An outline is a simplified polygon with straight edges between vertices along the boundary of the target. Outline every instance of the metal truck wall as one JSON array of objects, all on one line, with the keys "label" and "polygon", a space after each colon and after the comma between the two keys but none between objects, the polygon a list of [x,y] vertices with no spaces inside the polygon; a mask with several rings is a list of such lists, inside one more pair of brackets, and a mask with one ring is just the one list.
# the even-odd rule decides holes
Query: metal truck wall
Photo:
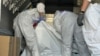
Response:
[{"label": "metal truck wall", "polygon": [[1,18],[0,25],[0,29],[5,29],[10,31],[13,32],[12,26],[13,24],[13,20],[20,11],[22,11],[26,9],[31,5],[30,0],[1,0]]},{"label": "metal truck wall", "polygon": [[1,0],[0,1],[0,22],[1,20]]}]

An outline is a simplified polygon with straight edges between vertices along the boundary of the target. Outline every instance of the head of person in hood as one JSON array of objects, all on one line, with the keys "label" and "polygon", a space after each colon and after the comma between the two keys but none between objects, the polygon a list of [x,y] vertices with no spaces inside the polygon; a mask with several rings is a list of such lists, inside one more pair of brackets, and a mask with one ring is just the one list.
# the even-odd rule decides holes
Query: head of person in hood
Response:
[{"label": "head of person in hood", "polygon": [[40,16],[45,16],[45,7],[44,3],[40,2],[39,4],[38,2],[36,7],[38,12],[39,12]]},{"label": "head of person in hood", "polygon": [[39,18],[38,23],[43,20],[45,21],[46,20],[45,15],[45,6],[43,2],[39,2],[39,4],[38,2],[36,7],[39,14]]}]

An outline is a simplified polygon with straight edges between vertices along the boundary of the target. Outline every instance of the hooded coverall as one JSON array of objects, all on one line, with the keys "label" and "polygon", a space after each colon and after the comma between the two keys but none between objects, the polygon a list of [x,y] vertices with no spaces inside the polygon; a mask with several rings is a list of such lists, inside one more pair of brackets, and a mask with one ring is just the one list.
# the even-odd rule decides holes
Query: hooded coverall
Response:
[{"label": "hooded coverall", "polygon": [[[21,44],[23,44],[23,41],[22,42],[23,38],[22,37],[24,36],[27,47],[27,49],[28,51],[26,56],[31,56],[29,55],[34,56],[39,56],[38,46],[36,36],[35,29],[33,27],[34,22],[38,20],[39,16],[39,13],[42,13],[40,12],[45,13],[45,9],[44,11],[45,5],[42,3],[38,3],[37,6],[38,7],[33,9],[27,10],[21,13],[16,17],[14,21],[14,26],[13,24],[15,32],[15,37],[19,37],[21,40]],[[23,45],[21,46],[21,50],[23,50]]]},{"label": "hooded coverall", "polygon": [[[63,42],[62,47],[62,56],[90,56],[89,51],[85,42],[83,38],[83,36],[81,27],[78,26],[76,22],[77,22],[76,19],[77,19],[77,15],[73,13],[64,11],[65,12],[59,12],[59,11],[55,14],[59,14],[55,16],[57,17],[54,18],[54,26],[58,33],[61,34],[62,42]],[[76,48],[75,46],[76,44]]]}]

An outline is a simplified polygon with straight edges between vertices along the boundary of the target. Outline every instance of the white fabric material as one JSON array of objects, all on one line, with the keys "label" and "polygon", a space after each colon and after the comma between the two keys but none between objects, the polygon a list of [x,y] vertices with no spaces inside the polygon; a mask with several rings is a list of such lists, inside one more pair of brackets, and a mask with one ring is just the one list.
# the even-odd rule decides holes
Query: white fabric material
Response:
[{"label": "white fabric material", "polygon": [[[35,33],[36,31],[37,37],[37,41],[39,42],[37,42],[39,50],[39,52],[40,56],[61,56],[61,44],[60,46],[61,42],[61,37],[55,30],[55,29],[43,21],[41,21],[36,28]],[[28,51],[27,48],[23,51],[25,52],[21,55],[24,56],[28,56],[24,54],[27,54],[25,53],[30,54],[26,51]]]},{"label": "white fabric material", "polygon": [[44,12],[45,14],[45,5],[43,3],[39,3],[38,2],[37,7],[38,12]]},{"label": "white fabric material", "polygon": [[82,31],[81,27],[78,26],[76,22],[78,21],[76,21],[77,19],[77,14],[72,13],[74,12],[64,11],[57,11],[55,14],[54,20],[53,24],[54,22],[54,27],[59,34],[60,32],[62,39],[63,42],[62,47],[62,56],[90,56],[89,51],[83,37]]},{"label": "white fabric material", "polygon": [[38,41],[39,45],[38,43],[39,46],[40,56],[61,56],[61,44],[60,46],[61,41],[61,37],[55,30],[55,29],[43,21],[41,21],[36,28],[36,32]]},{"label": "white fabric material", "polygon": [[60,11],[56,11],[55,15],[54,16],[53,22],[53,26],[56,30],[57,32],[61,34],[61,24],[60,22],[61,20],[60,21],[61,17],[58,17],[61,15]]},{"label": "white fabric material", "polygon": [[[39,16],[39,15],[36,9],[29,9],[31,10],[27,10],[21,13],[16,17],[14,21],[14,26],[13,24],[15,32],[15,37],[19,37],[21,40],[22,43],[23,41],[22,36],[24,36],[27,46],[28,49],[27,50],[26,56],[31,56],[29,55],[34,56],[39,56],[38,46],[37,43],[35,31],[33,27],[34,20],[37,20]],[[21,51],[23,48],[23,46],[21,46]],[[27,54],[28,53],[30,54]]]},{"label": "white fabric material", "polygon": [[91,53],[91,56],[100,56],[100,4],[90,4],[90,5],[86,12],[85,17],[85,18],[84,22],[85,20],[84,24],[83,29],[84,38],[86,42]]},{"label": "white fabric material", "polygon": [[64,14],[68,13],[66,12],[68,11],[59,12],[61,11],[56,11],[53,21],[55,21],[53,23],[54,27],[59,34],[61,34],[61,26],[63,19],[62,19]]}]

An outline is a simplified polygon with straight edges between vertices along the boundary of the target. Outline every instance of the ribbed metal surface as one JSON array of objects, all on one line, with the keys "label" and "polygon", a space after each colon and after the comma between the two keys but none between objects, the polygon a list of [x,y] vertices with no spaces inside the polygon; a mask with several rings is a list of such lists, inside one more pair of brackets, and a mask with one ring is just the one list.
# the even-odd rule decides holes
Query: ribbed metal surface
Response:
[{"label": "ribbed metal surface", "polygon": [[[29,5],[30,2],[30,0],[2,0],[2,3],[1,3],[1,21],[0,21],[0,28],[2,31],[3,32],[3,30],[7,30],[8,32],[13,32],[13,20],[19,12],[19,11],[22,11],[25,10],[27,5]],[[6,32],[6,33],[8,33]],[[0,32],[1,32],[1,31]],[[5,32],[5,31],[4,31]],[[8,34],[7,35],[8,35]]]}]

